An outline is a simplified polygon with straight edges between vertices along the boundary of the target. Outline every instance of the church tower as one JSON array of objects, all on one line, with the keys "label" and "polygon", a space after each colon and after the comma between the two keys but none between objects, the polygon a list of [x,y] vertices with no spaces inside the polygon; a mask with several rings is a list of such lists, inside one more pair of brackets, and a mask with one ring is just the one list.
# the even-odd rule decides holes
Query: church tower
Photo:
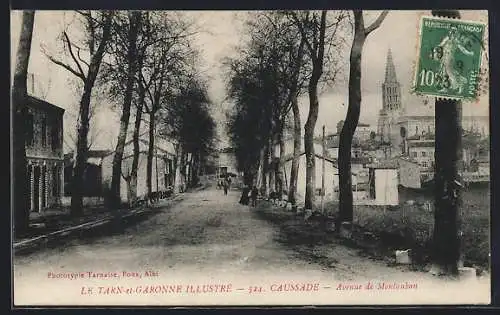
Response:
[{"label": "church tower", "polygon": [[379,113],[378,128],[378,135],[382,141],[389,142],[395,147],[399,147],[401,143],[401,138],[400,131],[398,127],[398,120],[403,111],[401,100],[401,86],[397,79],[396,72],[390,48],[387,54],[385,74],[385,78],[382,84],[382,102],[383,106]]}]

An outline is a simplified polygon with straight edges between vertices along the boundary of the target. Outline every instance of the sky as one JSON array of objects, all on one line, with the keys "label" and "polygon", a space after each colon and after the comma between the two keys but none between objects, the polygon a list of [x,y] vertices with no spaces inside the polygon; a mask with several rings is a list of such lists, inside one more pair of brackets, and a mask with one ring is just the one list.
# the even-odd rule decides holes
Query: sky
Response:
[{"label": "sky", "polygon": [[[360,121],[369,124],[375,131],[379,111],[382,107],[381,85],[384,79],[385,63],[388,49],[391,49],[398,79],[402,86],[402,94],[403,106],[411,113],[433,113],[433,105],[423,108],[419,99],[409,94],[413,76],[413,67],[417,54],[418,27],[421,15],[430,15],[429,11],[390,11],[380,27],[367,37],[363,51],[362,64],[362,100]],[[40,96],[49,102],[66,109],[64,128],[72,131],[75,127],[79,92],[74,83],[75,78],[65,70],[49,61],[43,53],[41,48],[55,55],[60,55],[61,49],[60,35],[63,29],[67,28],[77,36],[71,17],[73,12],[63,11],[36,11],[35,21],[30,62],[28,71],[35,74],[36,89],[43,92]],[[235,48],[241,42],[242,22],[249,13],[242,11],[191,11],[185,13],[196,21],[201,31],[193,38],[193,43],[201,51],[203,69],[209,81],[209,94],[214,105],[214,116],[218,123],[221,140],[227,144],[227,138],[224,134],[224,113],[231,105],[226,101],[225,74],[221,66],[223,58],[235,56]],[[334,132],[338,121],[344,119],[347,109],[347,79],[345,75],[334,89],[321,91],[319,114],[315,133],[320,135],[323,124],[328,132]],[[104,100],[99,99],[93,125],[97,136],[93,149],[111,149],[118,134],[119,114]],[[11,61],[14,61],[19,38],[21,15],[20,11],[12,11],[11,16]],[[475,104],[463,103],[463,115],[488,115],[489,109],[487,94]],[[481,21],[487,23],[487,11],[461,11],[463,20]],[[300,101],[302,126],[307,119],[309,102],[307,97],[302,97]],[[365,26],[369,25],[379,15],[381,11],[364,11]],[[342,55],[345,60],[344,74],[348,73],[348,63],[349,49]]]}]

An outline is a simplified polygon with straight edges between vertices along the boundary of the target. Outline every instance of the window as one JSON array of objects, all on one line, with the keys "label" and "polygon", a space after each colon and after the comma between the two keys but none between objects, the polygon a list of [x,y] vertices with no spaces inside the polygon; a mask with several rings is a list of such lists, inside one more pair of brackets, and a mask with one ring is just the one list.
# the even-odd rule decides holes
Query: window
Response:
[{"label": "window", "polygon": [[428,162],[426,161],[422,161],[422,166],[427,167],[428,167]]},{"label": "window", "polygon": [[51,142],[52,150],[57,150],[60,144],[59,135],[58,125],[56,120],[55,119],[51,126]]},{"label": "window", "polygon": [[41,142],[42,146],[46,146],[47,144],[47,119],[44,117],[41,118],[41,124],[40,122],[41,128]]},{"label": "window", "polygon": [[422,157],[426,157],[427,156],[427,152],[423,151],[422,150],[421,155]]},{"label": "window", "polygon": [[28,113],[26,119],[26,136],[25,143],[30,146],[32,146],[34,141],[34,118],[32,113]]},{"label": "window", "polygon": [[417,152],[412,152],[412,157],[415,158],[417,157]]}]

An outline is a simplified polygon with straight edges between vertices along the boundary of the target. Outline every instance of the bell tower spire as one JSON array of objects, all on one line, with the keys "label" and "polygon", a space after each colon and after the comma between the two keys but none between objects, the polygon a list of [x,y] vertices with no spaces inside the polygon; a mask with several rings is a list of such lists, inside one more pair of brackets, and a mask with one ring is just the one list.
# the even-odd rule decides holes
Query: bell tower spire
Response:
[{"label": "bell tower spire", "polygon": [[383,109],[388,112],[397,111],[401,110],[401,89],[400,84],[397,79],[396,72],[391,50],[389,47],[386,60],[385,79],[382,85],[383,103]]},{"label": "bell tower spire", "polygon": [[388,142],[397,147],[400,137],[400,132],[398,125],[399,116],[403,113],[401,99],[401,86],[397,79],[395,65],[390,47],[387,52],[384,82],[382,84],[382,108],[379,115],[378,128],[378,133],[384,142]]},{"label": "bell tower spire", "polygon": [[398,83],[394,64],[391,50],[389,47],[386,60],[385,79],[384,83]]}]

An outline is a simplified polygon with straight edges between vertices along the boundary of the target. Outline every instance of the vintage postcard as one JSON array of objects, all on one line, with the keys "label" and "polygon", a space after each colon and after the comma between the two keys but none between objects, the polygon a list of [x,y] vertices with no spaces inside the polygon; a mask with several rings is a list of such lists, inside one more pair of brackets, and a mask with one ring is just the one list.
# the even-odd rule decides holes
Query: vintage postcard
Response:
[{"label": "vintage postcard", "polygon": [[12,243],[13,306],[105,306],[382,305],[489,304],[491,299],[490,260],[490,155],[487,11],[361,11],[125,11],[11,11],[11,44],[13,172]]}]

